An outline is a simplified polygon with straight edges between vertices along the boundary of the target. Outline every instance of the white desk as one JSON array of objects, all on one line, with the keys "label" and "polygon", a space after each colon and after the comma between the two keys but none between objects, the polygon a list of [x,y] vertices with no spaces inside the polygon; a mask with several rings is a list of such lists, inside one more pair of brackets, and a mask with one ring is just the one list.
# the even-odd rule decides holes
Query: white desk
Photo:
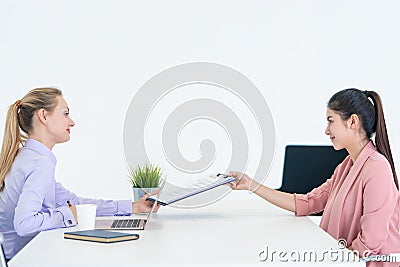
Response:
[{"label": "white desk", "polygon": [[[60,229],[43,232],[36,237],[9,262],[10,267],[35,266],[97,266],[143,266],[166,265],[173,266],[177,264],[192,265],[239,265],[244,266],[255,265],[262,266],[281,265],[282,261],[278,257],[277,252],[285,252],[289,253],[314,251],[320,260],[324,255],[324,251],[343,251],[338,249],[337,242],[306,217],[296,217],[290,213],[275,207],[255,196],[251,195],[247,201],[222,200],[212,205],[197,209],[179,209],[168,207],[161,207],[158,213],[154,215],[144,231],[135,231],[140,234],[140,240],[111,244],[107,244],[63,239],[63,232],[75,229]],[[351,263],[336,262],[326,254],[325,260],[317,263],[313,266],[329,265],[366,266],[362,263]],[[263,250],[268,246],[269,254],[273,250],[277,251],[272,262],[270,257],[264,262],[259,260],[259,252]],[[283,260],[287,259],[290,264],[295,264],[290,255],[281,255]],[[309,266],[311,262],[303,262],[295,266]]]}]

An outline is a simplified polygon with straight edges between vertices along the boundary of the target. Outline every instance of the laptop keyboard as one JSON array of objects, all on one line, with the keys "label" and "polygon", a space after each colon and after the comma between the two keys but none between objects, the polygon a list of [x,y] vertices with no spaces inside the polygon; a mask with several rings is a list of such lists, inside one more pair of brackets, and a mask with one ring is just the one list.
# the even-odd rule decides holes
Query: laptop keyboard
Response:
[{"label": "laptop keyboard", "polygon": [[140,223],[140,219],[124,219],[122,220],[114,220],[114,221],[111,226],[111,228],[134,228],[138,227]]}]

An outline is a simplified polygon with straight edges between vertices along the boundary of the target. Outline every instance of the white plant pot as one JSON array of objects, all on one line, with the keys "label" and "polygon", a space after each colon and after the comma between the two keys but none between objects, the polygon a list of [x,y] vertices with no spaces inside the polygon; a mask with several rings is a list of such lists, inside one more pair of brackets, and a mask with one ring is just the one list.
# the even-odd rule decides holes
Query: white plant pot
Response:
[{"label": "white plant pot", "polygon": [[132,188],[133,190],[133,201],[137,201],[141,199],[145,194],[150,193],[151,193],[157,190],[159,188]]}]

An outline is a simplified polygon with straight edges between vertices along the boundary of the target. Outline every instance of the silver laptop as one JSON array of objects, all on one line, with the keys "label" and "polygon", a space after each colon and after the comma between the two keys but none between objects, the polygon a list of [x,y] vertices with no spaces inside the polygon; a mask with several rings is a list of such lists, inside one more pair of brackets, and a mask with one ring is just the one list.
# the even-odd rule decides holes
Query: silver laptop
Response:
[{"label": "silver laptop", "polygon": [[[141,218],[135,219],[121,219],[123,218],[115,219],[109,219],[103,220],[97,219],[95,223],[95,229],[110,230],[144,230],[145,226],[150,220],[151,217],[154,210],[157,205],[157,200],[166,182],[165,178],[161,183],[160,189],[158,193],[159,194],[153,195],[158,197],[156,197],[150,212],[149,213],[146,219]],[[153,201],[153,197],[152,200],[150,201]]]}]

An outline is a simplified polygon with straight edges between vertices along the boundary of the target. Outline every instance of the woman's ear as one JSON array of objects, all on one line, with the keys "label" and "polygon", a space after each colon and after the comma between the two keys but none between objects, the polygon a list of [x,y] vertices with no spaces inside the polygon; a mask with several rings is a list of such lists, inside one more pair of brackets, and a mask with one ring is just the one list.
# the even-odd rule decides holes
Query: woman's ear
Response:
[{"label": "woman's ear", "polygon": [[47,112],[46,110],[42,108],[43,109],[39,109],[37,112],[38,121],[43,124],[46,125],[47,125],[47,120],[46,115],[47,117]]},{"label": "woman's ear", "polygon": [[353,114],[352,114],[349,119],[348,121],[350,125],[348,126],[352,129],[359,129],[360,125],[360,120],[358,116],[359,115]]}]

